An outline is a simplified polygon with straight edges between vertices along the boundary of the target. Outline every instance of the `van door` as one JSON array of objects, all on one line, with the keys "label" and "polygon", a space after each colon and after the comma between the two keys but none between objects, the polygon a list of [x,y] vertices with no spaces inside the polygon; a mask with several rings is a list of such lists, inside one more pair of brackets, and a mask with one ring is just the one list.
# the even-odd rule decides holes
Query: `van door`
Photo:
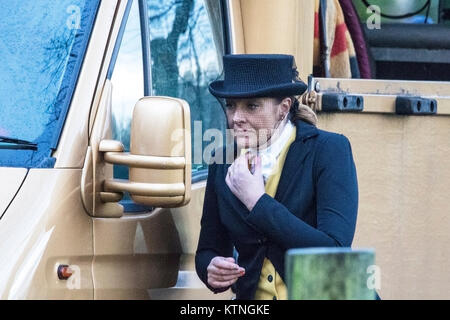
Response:
[{"label": "van door", "polygon": [[[202,153],[194,152],[195,148],[201,148],[203,134],[209,127],[224,130],[225,123],[220,105],[207,91],[207,83],[220,75],[221,67],[209,17],[203,0],[164,1],[148,0],[133,0],[128,2],[121,28],[100,100],[108,101],[104,96],[110,94],[112,113],[112,138],[123,143],[127,152],[130,147],[130,126],[134,104],[143,96],[171,96],[186,100],[190,105],[193,151],[191,200],[189,204],[180,208],[168,209],[147,207],[134,203],[126,193],[120,204],[125,208],[121,218],[93,218],[94,238],[94,253],[93,272],[95,299],[194,299],[231,298],[231,292],[215,295],[207,289],[195,273],[194,256],[198,239],[207,169]],[[129,170],[125,167],[114,165],[113,177],[127,179]],[[215,12],[221,17],[220,5]]]}]

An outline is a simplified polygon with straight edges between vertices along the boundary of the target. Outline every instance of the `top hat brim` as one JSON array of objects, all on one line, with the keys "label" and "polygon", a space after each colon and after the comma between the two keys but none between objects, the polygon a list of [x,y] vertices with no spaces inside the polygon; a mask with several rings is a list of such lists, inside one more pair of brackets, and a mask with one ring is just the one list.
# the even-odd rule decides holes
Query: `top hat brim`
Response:
[{"label": "top hat brim", "polygon": [[212,82],[209,86],[209,90],[211,94],[219,98],[241,98],[264,97],[284,97],[300,95],[306,91],[307,87],[305,83],[300,81],[270,86],[254,90],[232,90],[226,87],[223,80],[218,80]]}]

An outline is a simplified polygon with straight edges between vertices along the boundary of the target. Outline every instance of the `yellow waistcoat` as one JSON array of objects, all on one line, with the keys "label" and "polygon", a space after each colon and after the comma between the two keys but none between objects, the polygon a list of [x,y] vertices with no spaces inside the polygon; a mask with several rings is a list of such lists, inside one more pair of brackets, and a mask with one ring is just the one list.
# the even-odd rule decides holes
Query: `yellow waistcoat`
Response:
[{"label": "yellow waistcoat", "polygon": [[[285,300],[287,299],[287,289],[280,275],[276,271],[271,261],[265,258],[263,264],[257,290],[256,289],[255,298],[257,300],[270,300],[274,299]],[[268,178],[265,187],[265,192],[272,197],[275,196],[281,173],[290,144],[295,140],[296,134],[296,128],[294,127],[290,137],[286,144],[283,148],[279,156],[271,174]]]}]

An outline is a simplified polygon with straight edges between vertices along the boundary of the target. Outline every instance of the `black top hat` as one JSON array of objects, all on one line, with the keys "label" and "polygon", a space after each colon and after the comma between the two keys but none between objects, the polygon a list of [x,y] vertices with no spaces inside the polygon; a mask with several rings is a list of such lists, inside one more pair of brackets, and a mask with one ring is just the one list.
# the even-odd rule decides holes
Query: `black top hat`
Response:
[{"label": "black top hat", "polygon": [[209,86],[209,90],[214,96],[222,98],[239,98],[262,97],[285,97],[303,94],[308,86],[297,77],[298,73],[295,64],[294,57],[290,55],[276,54],[240,54],[238,55],[226,55],[223,57],[224,75],[224,80],[217,80],[212,82]]}]

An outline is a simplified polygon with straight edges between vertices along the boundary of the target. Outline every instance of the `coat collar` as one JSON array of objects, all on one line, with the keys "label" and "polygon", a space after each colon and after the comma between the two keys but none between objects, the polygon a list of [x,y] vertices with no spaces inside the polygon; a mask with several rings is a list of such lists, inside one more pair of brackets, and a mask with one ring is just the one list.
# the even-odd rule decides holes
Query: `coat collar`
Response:
[{"label": "coat collar", "polygon": [[294,121],[297,129],[296,134],[296,141],[300,139],[303,141],[318,134],[318,130],[317,127],[302,120],[298,119]]},{"label": "coat collar", "polygon": [[319,134],[317,127],[302,120],[297,119],[295,123],[296,125],[296,139],[290,146],[284,164],[275,196],[275,199],[283,203],[287,198],[291,186],[295,184],[295,177],[298,171],[299,172],[303,165],[303,161],[312,149],[314,144],[309,139]]}]

